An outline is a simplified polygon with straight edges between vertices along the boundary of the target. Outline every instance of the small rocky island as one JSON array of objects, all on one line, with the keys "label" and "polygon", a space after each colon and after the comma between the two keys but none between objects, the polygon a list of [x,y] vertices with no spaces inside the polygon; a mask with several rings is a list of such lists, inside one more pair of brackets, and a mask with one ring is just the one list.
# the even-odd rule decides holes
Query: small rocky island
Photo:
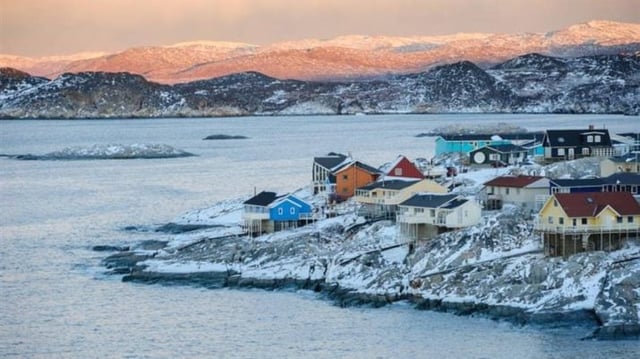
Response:
[{"label": "small rocky island", "polygon": [[248,139],[248,137],[240,135],[235,135],[217,134],[213,134],[215,135],[210,135],[202,139],[205,140],[233,140]]}]

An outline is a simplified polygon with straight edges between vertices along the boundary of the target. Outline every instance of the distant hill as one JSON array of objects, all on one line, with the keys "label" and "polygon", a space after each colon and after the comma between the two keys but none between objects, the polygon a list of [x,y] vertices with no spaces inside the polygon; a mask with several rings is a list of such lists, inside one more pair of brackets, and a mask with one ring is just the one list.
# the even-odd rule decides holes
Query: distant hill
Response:
[{"label": "distant hill", "polygon": [[640,55],[604,55],[563,58],[532,53],[513,58],[485,70],[468,60],[434,67],[422,72],[389,76],[377,80],[320,81],[281,80],[256,72],[245,72],[204,80],[172,85],[150,82],[142,76],[128,73],[90,72],[64,74],[53,80],[37,77],[9,68],[0,69],[0,118],[90,118],[238,116],[245,115],[363,114],[408,113],[453,113],[470,112],[493,113],[609,113],[640,114]]},{"label": "distant hill", "polygon": [[459,34],[440,36],[391,37],[387,36],[344,36],[326,40],[316,40],[312,39],[277,43],[266,46],[260,46],[242,43],[201,41],[164,46],[131,48],[117,53],[85,53],[67,56],[36,58],[0,55],[0,67],[12,67],[35,75],[53,79],[64,73],[97,72],[127,72],[141,75],[151,81],[170,84],[202,80],[236,73],[255,71],[280,79],[291,79],[321,81],[338,81],[364,79],[376,79],[388,76],[426,71],[433,67],[463,61],[470,61],[485,69],[512,58],[530,53],[535,53],[555,57],[573,57],[599,55],[632,54],[640,52],[640,24],[635,24],[606,21],[593,21],[546,33],[494,34]]}]

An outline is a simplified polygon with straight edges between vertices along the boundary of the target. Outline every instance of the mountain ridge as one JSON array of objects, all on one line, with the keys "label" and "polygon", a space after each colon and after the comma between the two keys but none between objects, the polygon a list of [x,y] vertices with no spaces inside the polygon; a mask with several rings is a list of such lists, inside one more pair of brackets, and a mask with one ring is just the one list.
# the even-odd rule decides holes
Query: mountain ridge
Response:
[{"label": "mountain ridge", "polygon": [[243,43],[208,41],[204,40],[178,43],[173,45],[136,47],[109,54],[91,53],[37,59],[8,55],[0,55],[0,67],[11,67],[38,76],[54,78],[66,72],[84,72],[88,71],[125,72],[141,74],[151,81],[170,84],[206,79],[239,72],[256,71],[281,79],[292,79],[318,81],[339,81],[347,79],[370,79],[389,75],[414,73],[444,64],[467,60],[487,68],[514,57],[534,52],[549,56],[572,57],[602,54],[640,53],[640,24],[605,21],[591,21],[544,33],[495,34],[491,33],[463,33],[433,36],[419,36],[345,35],[326,40],[310,39],[285,41],[262,46]]},{"label": "mountain ridge", "polygon": [[599,113],[640,114],[640,55],[603,55],[568,58],[551,57],[539,54],[527,54],[485,69],[469,61],[441,65],[416,73],[391,75],[371,80],[314,81],[284,80],[255,71],[248,71],[208,79],[170,85],[150,81],[141,75],[123,72],[96,72],[66,73],[53,80],[32,76],[14,69],[0,69],[0,118],[77,118],[192,117],[290,115],[396,114],[417,113]]}]

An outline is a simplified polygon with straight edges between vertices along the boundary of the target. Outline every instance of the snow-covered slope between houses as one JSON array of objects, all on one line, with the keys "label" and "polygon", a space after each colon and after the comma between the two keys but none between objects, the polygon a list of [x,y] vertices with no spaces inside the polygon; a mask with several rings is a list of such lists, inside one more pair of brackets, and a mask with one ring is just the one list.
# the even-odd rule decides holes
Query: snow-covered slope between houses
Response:
[{"label": "snow-covered slope between houses", "polygon": [[[572,325],[578,322],[593,325],[597,338],[635,337],[640,333],[638,277],[640,279],[640,244],[631,240],[623,250],[609,253],[597,252],[575,255],[566,260],[542,256],[539,237],[533,233],[529,214],[512,205],[499,212],[487,212],[478,225],[462,230],[442,234],[425,242],[407,243],[399,233],[397,226],[389,221],[368,222],[349,211],[337,217],[319,221],[300,228],[251,238],[241,235],[241,199],[189,213],[175,220],[174,226],[201,225],[209,228],[175,235],[161,250],[118,253],[105,259],[105,265],[116,273],[127,273],[123,280],[202,285],[208,287],[240,286],[266,288],[304,288],[324,293],[341,305],[382,305],[399,300],[409,300],[418,307],[467,314],[479,313],[497,318],[505,318],[520,323],[541,323],[547,325]],[[296,195],[311,199],[307,190],[301,190]]]}]

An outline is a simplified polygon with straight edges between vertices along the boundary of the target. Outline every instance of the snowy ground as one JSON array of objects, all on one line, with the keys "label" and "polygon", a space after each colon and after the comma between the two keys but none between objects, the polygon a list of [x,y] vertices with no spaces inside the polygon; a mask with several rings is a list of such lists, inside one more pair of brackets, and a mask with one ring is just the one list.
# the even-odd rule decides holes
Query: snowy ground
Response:
[{"label": "snowy ground", "polygon": [[[515,308],[526,313],[568,313],[578,311],[592,311],[604,325],[639,325],[640,291],[638,287],[640,275],[640,248],[636,241],[630,241],[624,249],[609,253],[597,252],[574,255],[568,259],[543,257],[539,236],[534,234],[531,219],[516,206],[505,206],[502,211],[485,211],[480,224],[461,230],[442,234],[428,241],[408,244],[399,234],[397,226],[389,220],[367,224],[355,214],[355,203],[345,205],[350,212],[296,229],[250,238],[243,235],[241,226],[242,198],[222,202],[208,208],[193,211],[176,219],[174,223],[214,226],[206,229],[175,235],[165,248],[141,264],[147,265],[146,271],[160,273],[234,272],[245,278],[260,280],[311,280],[334,284],[361,294],[397,298],[416,297],[448,303],[467,303],[474,305]],[[459,175],[456,180],[463,184],[454,190],[464,194],[477,193],[483,183],[498,175],[515,172],[517,168],[476,169]],[[304,188],[294,192],[298,196],[310,201],[321,201]],[[546,170],[537,166],[534,170]]]}]

